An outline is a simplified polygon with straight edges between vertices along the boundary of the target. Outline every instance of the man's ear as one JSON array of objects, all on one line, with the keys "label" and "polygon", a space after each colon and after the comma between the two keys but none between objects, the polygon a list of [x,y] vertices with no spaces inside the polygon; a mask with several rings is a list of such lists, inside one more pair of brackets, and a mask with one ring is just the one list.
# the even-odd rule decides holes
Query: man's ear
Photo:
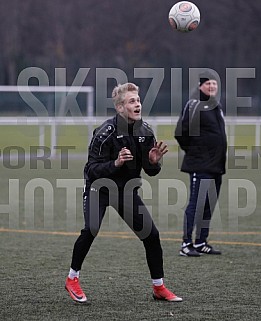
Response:
[{"label": "man's ear", "polygon": [[117,106],[115,107],[117,112],[120,113],[123,111],[123,104],[117,104],[119,105],[115,105]]}]

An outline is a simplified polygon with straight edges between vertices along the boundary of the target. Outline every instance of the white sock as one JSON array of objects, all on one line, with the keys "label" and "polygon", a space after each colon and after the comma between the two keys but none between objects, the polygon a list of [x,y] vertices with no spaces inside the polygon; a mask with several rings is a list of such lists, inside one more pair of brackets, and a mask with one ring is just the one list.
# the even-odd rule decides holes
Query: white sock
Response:
[{"label": "white sock", "polygon": [[76,271],[71,268],[70,269],[68,277],[73,280],[75,277],[79,278],[80,271]]},{"label": "white sock", "polygon": [[154,286],[159,286],[163,285],[163,279],[161,278],[159,279],[152,279],[152,282]]}]

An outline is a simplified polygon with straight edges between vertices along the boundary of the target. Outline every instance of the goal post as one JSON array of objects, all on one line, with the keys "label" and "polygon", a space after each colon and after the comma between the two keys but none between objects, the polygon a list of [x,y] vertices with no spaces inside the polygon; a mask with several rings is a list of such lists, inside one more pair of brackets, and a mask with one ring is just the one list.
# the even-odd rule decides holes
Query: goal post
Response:
[{"label": "goal post", "polygon": [[[56,149],[53,147],[57,145],[57,138],[59,127],[61,123],[58,119],[62,119],[63,124],[66,124],[68,118],[69,122],[77,124],[77,120],[85,118],[92,119],[95,113],[94,108],[94,86],[0,86],[0,119],[6,119],[0,124],[19,125],[35,125],[39,127],[39,146],[44,146],[46,142],[45,135],[45,126],[50,125],[50,145],[52,157],[56,155]],[[88,137],[92,135],[93,123],[88,128]]]},{"label": "goal post", "polygon": [[[26,106],[32,109],[36,114],[32,116],[43,116],[47,117],[56,116],[66,116],[67,112],[70,111],[72,117],[83,116],[92,117],[94,114],[94,90],[93,86],[0,86],[0,94],[2,97],[4,93],[13,95],[13,96],[17,105],[15,109],[19,108],[19,104],[22,110]],[[86,106],[85,110],[79,106],[77,99],[80,94],[84,94],[86,98],[85,102]],[[49,99],[53,97],[53,101],[51,103],[54,108],[54,112],[50,114],[48,112],[48,106],[44,104]],[[41,93],[45,95],[45,98],[42,94],[43,102],[40,98],[36,96],[36,93]],[[69,105],[69,104],[73,102],[72,106]],[[66,106],[67,102],[68,106]]]}]

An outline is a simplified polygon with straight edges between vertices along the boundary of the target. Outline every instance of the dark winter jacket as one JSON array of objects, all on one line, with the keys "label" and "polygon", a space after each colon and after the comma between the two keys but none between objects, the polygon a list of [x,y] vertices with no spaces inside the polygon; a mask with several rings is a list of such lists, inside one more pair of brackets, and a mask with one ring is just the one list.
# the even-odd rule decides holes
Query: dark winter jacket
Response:
[{"label": "dark winter jacket", "polygon": [[[138,179],[140,182],[142,168],[148,176],[154,176],[160,172],[161,168],[160,163],[153,165],[149,163],[149,150],[155,145],[156,141],[152,130],[148,124],[142,120],[137,121],[133,124],[128,124],[119,114],[113,118],[109,119],[100,126],[94,130],[93,137],[90,144],[89,149],[88,161],[84,170],[87,187],[91,185],[96,180],[102,178],[107,178],[115,182],[118,188],[124,188],[125,184],[132,179]],[[115,167],[115,160],[117,159],[119,152],[124,147],[129,149],[134,157],[132,161],[126,161],[122,167]]]},{"label": "dark winter jacket", "polygon": [[227,143],[224,119],[222,110],[220,105],[214,98],[210,100],[206,99],[210,97],[204,97],[204,99],[193,99],[189,100],[183,109],[177,124],[175,132],[175,136],[180,146],[185,152],[185,153],[181,167],[181,171],[191,173],[195,172],[204,173],[215,173],[224,174],[225,170]]}]

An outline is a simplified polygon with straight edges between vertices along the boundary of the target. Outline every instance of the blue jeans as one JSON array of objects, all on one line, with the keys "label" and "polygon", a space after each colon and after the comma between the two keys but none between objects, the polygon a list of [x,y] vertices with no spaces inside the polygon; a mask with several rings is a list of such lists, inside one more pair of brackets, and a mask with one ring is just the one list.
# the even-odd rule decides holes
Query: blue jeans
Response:
[{"label": "blue jeans", "polygon": [[222,174],[196,173],[190,173],[190,196],[188,205],[185,211],[184,220],[184,227],[183,241],[186,243],[192,243],[192,234],[195,226],[196,230],[195,239],[195,244],[199,244],[207,241],[209,233],[209,228],[212,215],[218,199],[222,182]]}]

